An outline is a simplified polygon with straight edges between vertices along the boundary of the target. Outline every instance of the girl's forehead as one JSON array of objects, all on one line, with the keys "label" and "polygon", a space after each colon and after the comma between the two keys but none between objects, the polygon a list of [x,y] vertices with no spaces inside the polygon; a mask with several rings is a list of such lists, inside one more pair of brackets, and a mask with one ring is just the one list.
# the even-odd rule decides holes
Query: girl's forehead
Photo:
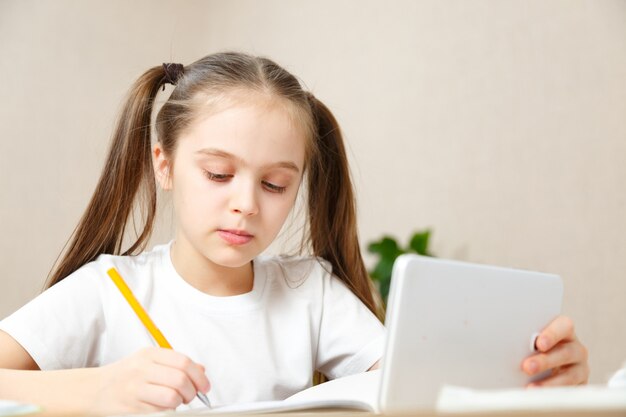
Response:
[{"label": "girl's forehead", "polygon": [[178,152],[200,154],[206,149],[219,150],[233,155],[244,161],[252,163],[269,163],[273,160],[291,160],[300,167],[303,165],[307,138],[303,127],[299,125],[287,107],[283,104],[275,101],[261,100],[230,103],[197,118],[179,139]]}]

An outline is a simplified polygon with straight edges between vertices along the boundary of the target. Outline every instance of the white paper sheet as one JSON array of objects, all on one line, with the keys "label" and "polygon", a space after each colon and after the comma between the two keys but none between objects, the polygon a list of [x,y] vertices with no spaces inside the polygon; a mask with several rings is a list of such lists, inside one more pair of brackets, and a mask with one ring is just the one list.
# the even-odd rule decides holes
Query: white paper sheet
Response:
[{"label": "white paper sheet", "polygon": [[507,411],[530,410],[626,410],[626,388],[610,388],[606,386],[592,385],[578,386],[546,388],[488,390],[478,390],[452,386],[444,386],[440,391],[437,403],[437,411],[446,412]]},{"label": "white paper sheet", "polygon": [[16,416],[34,413],[41,411],[40,407],[30,404],[26,404],[13,401],[0,400],[0,417],[12,416]]}]

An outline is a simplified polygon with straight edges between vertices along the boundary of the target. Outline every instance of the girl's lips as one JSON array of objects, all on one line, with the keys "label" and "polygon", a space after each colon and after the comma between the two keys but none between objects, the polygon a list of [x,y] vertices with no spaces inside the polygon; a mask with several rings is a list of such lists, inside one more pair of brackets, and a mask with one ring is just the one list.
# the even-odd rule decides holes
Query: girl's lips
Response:
[{"label": "girl's lips", "polygon": [[243,245],[251,241],[254,236],[249,234],[245,231],[229,230],[218,230],[218,235],[228,243],[232,245]]}]

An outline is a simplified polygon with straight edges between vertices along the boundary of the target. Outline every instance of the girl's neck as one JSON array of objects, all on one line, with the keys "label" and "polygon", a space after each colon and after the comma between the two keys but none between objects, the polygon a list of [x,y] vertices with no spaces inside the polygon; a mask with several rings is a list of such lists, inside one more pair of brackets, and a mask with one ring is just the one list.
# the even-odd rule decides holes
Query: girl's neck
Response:
[{"label": "girl's neck", "polygon": [[178,274],[189,284],[200,291],[213,296],[231,296],[243,294],[252,291],[254,279],[253,267],[251,262],[236,268],[217,265],[195,250],[189,245],[182,241],[176,240],[171,245],[170,257],[174,267]]}]

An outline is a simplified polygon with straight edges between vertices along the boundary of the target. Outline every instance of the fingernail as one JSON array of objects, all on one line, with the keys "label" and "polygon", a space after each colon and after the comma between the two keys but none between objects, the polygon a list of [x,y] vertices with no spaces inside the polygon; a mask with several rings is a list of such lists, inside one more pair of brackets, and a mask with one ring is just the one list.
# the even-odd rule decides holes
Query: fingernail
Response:
[{"label": "fingernail", "polygon": [[543,336],[539,338],[537,342],[537,346],[539,349],[539,350],[543,351],[547,350],[547,349],[549,345],[549,341],[547,337],[545,336]]},{"label": "fingernail", "polygon": [[538,368],[538,364],[534,361],[530,361],[527,366],[527,370],[531,373],[533,374],[537,372]]}]

